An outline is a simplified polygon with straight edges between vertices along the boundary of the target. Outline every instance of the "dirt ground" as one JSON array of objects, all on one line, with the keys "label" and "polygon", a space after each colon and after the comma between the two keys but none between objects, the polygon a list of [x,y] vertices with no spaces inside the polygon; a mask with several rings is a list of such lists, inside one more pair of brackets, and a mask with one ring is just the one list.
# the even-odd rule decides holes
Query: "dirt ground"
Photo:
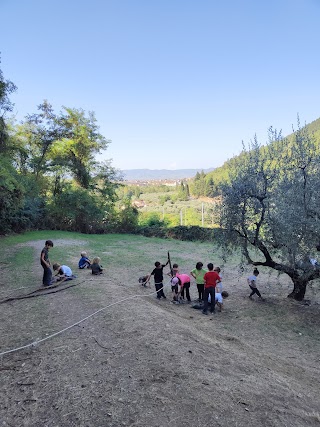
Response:
[{"label": "dirt ground", "polygon": [[[16,300],[0,304],[1,352],[29,344],[62,330],[101,309],[99,313],[60,334],[41,343],[0,357],[0,426],[59,427],[63,426],[108,427],[132,426],[143,427],[197,427],[214,426],[247,427],[272,426],[277,427],[320,426],[320,395],[319,376],[320,344],[319,340],[320,306],[316,296],[306,303],[298,303],[286,298],[288,283],[284,282],[276,288],[268,288],[271,278],[259,278],[259,288],[264,291],[267,301],[249,300],[247,287],[239,287],[233,271],[224,269],[222,282],[231,295],[225,302],[225,311],[206,316],[188,304],[175,305],[171,304],[169,286],[165,290],[168,299],[158,301],[155,297],[153,284],[150,289],[138,285],[138,272],[123,269],[120,273],[110,265],[107,274],[95,277],[88,270],[76,272],[78,277],[61,288],[73,283],[78,285],[59,292],[28,299]],[[1,298],[6,297],[6,270],[2,270]],[[37,255],[34,260],[34,272],[42,277]],[[198,298],[194,282],[191,287],[192,300]],[[31,289],[17,290],[9,296],[25,293]],[[33,242],[39,254],[41,243]]]}]

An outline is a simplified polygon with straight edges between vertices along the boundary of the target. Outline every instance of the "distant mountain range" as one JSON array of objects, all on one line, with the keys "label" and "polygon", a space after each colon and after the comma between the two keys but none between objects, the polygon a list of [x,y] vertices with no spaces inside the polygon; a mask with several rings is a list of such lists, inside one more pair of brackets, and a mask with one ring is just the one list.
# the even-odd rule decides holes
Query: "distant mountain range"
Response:
[{"label": "distant mountain range", "polygon": [[210,168],[208,169],[188,169],[168,170],[164,169],[158,170],[142,169],[122,170],[123,176],[124,176],[124,180],[129,181],[134,181],[157,180],[174,180],[178,179],[191,178],[195,176],[197,172],[204,171],[205,174],[214,170],[214,168]]}]

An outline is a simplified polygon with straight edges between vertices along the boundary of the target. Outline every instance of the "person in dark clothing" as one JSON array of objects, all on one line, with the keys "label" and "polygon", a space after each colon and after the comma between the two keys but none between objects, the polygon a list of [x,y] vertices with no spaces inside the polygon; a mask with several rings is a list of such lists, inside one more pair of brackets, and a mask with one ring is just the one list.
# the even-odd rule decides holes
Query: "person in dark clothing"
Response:
[{"label": "person in dark clothing", "polygon": [[91,271],[92,269],[92,274],[94,275],[98,275],[103,273],[103,269],[100,263],[101,261],[100,257],[95,257],[94,259],[93,257],[92,264],[90,266]]},{"label": "person in dark clothing", "polygon": [[52,281],[52,275],[51,264],[49,258],[49,249],[53,247],[53,243],[50,239],[45,242],[45,247],[42,249],[40,257],[40,261],[41,265],[43,268],[43,286],[50,286]]},{"label": "person in dark clothing", "polygon": [[166,297],[163,291],[163,268],[169,263],[169,259],[166,264],[161,264],[159,261],[155,262],[155,267],[148,277],[147,281],[149,280],[151,276],[154,276],[154,280],[155,286],[157,293],[157,298],[160,299],[162,298],[166,299]]}]

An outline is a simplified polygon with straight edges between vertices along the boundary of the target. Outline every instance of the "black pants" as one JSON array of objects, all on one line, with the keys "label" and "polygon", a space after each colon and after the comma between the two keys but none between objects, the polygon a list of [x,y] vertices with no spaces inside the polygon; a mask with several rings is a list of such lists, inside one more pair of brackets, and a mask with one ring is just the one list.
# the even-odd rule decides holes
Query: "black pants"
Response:
[{"label": "black pants", "polygon": [[250,285],[249,285],[252,291],[250,295],[251,298],[254,294],[257,294],[260,298],[261,296],[261,295],[258,289],[253,287]]},{"label": "black pants", "polygon": [[49,286],[51,284],[52,276],[52,272],[50,268],[44,265],[42,265],[43,269],[44,269],[43,276],[43,285],[45,286]]},{"label": "black pants", "polygon": [[204,294],[204,284],[197,284],[197,288],[199,296],[199,300],[203,300]]},{"label": "black pants", "polygon": [[211,307],[210,311],[213,312],[215,311],[215,287],[204,288],[204,302],[203,311],[206,312],[207,312],[208,308],[208,299],[210,293],[211,299]]},{"label": "black pants", "polygon": [[191,301],[190,294],[190,290],[189,292],[190,286],[190,282],[188,282],[184,284],[181,291],[181,296],[184,300],[184,296],[186,293],[186,297],[188,301]]},{"label": "black pants", "polygon": [[163,291],[163,283],[155,283],[155,287],[157,292],[157,298],[160,299],[161,297],[166,298],[166,297]]}]

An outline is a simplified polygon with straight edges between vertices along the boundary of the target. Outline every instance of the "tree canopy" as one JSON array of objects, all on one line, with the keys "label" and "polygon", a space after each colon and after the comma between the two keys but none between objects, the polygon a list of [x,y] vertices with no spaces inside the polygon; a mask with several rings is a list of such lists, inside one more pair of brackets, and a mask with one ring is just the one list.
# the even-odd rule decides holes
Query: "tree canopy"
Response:
[{"label": "tree canopy", "polygon": [[269,145],[261,147],[256,139],[234,162],[233,168],[229,170],[229,179],[221,186],[222,196],[220,223],[223,233],[223,242],[230,247],[240,245],[245,258],[252,265],[269,267],[289,276],[293,283],[293,290],[290,296],[298,300],[304,299],[307,282],[320,277],[320,268],[313,262],[320,238],[320,200],[319,196],[320,186],[319,178],[320,170],[320,149],[318,140],[298,123],[298,129],[290,139],[284,138],[271,128]]},{"label": "tree canopy", "polygon": [[12,82],[5,80],[0,70],[0,198],[0,233],[36,228],[56,228],[86,232],[95,232],[110,228],[111,224],[119,225],[119,215],[113,207],[117,198],[116,190],[122,179],[120,172],[113,168],[110,161],[96,161],[96,155],[107,149],[110,142],[101,134],[93,112],[86,113],[81,109],[62,107],[62,111],[56,113],[48,101],[43,101],[36,113],[28,115],[22,123],[10,123],[6,116],[12,111],[13,105],[10,101],[10,96],[16,88]]}]

